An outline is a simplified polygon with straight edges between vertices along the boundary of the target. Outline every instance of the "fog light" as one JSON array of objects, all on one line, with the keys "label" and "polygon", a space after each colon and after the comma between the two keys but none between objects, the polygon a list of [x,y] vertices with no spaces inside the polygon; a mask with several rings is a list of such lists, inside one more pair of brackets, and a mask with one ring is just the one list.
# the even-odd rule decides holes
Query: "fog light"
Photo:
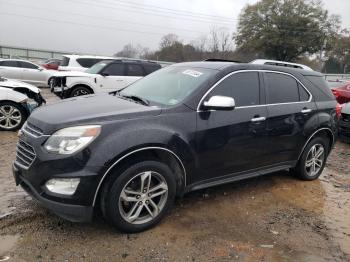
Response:
[{"label": "fog light", "polygon": [[51,192],[64,195],[73,195],[75,192],[80,182],[80,178],[57,178],[49,180],[45,183],[45,187]]}]

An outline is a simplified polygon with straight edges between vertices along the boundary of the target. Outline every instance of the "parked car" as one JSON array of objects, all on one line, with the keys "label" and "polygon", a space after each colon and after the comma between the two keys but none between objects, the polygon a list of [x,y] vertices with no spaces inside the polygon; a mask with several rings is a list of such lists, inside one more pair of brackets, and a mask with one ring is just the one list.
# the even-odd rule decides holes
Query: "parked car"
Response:
[{"label": "parked car", "polygon": [[153,62],[134,60],[124,60],[117,59],[113,60],[105,60],[96,64],[84,72],[61,72],[52,77],[50,83],[52,93],[53,92],[58,96],[62,98],[76,97],[77,96],[107,92],[119,90],[127,86],[141,78],[161,68],[161,65]]},{"label": "parked car", "polygon": [[328,83],[338,103],[342,104],[350,102],[350,81],[342,81],[336,80],[338,81],[333,81],[329,80]]},{"label": "parked car", "polygon": [[103,60],[112,60],[116,58],[114,57],[95,56],[85,55],[63,55],[62,57],[62,61],[59,66],[58,70],[63,71],[78,71],[83,72],[97,63]]},{"label": "parked car", "polygon": [[47,87],[49,78],[55,73],[51,70],[48,70],[40,66],[28,61],[17,59],[0,59],[0,76],[5,78],[12,79],[25,82],[37,86]]},{"label": "parked car", "polygon": [[0,77],[0,131],[14,131],[20,129],[27,118],[33,110],[37,107],[42,105],[45,101],[41,95],[40,90],[36,87],[29,84],[17,81],[7,79]]},{"label": "parked car", "polygon": [[95,211],[99,208],[108,221],[124,232],[136,232],[148,229],[158,223],[171,208],[176,197],[191,191],[288,169],[304,180],[315,180],[321,175],[328,156],[336,140],[336,102],[322,75],[316,72],[282,67],[222,62],[194,62],[175,64],[157,71],[130,85],[121,91],[75,98],[37,110],[32,114],[23,128],[19,140],[30,152],[23,151],[19,146],[16,151],[26,157],[14,159],[13,171],[16,182],[48,208],[57,214],[72,221],[90,221]]},{"label": "parked car", "polygon": [[342,109],[341,116],[339,122],[339,135],[342,140],[346,142],[350,143],[350,103],[347,103],[342,105]]},{"label": "parked car", "polygon": [[52,70],[58,70],[59,64],[60,66],[61,60],[59,59],[49,59],[45,61],[42,65],[44,68]]}]

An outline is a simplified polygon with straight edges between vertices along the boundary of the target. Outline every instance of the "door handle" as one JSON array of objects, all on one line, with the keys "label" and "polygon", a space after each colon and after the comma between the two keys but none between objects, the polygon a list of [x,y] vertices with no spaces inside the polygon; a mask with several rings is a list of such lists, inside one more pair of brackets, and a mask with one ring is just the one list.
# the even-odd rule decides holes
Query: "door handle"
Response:
[{"label": "door handle", "polygon": [[308,109],[306,108],[302,110],[301,113],[306,114],[313,112],[312,111],[312,109]]},{"label": "door handle", "polygon": [[267,119],[264,117],[255,117],[251,119],[251,122],[255,123],[264,121]]}]

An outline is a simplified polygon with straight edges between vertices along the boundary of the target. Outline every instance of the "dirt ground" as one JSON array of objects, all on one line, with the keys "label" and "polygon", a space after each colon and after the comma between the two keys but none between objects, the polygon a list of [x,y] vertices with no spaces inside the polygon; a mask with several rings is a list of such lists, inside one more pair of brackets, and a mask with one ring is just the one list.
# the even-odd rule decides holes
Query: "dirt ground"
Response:
[{"label": "dirt ground", "polygon": [[[0,136],[0,261],[189,261],[350,261],[350,145],[338,142],[328,161],[327,167],[319,180],[311,182],[305,182],[295,179],[287,172],[281,172],[261,177],[191,193],[177,202],[172,212],[155,228],[146,232],[130,235],[120,233],[99,218],[90,224],[75,224],[59,218],[43,208],[20,188],[15,186],[11,171],[11,164],[15,155],[16,133],[2,132]],[[44,93],[51,103],[56,100],[44,89]]]}]

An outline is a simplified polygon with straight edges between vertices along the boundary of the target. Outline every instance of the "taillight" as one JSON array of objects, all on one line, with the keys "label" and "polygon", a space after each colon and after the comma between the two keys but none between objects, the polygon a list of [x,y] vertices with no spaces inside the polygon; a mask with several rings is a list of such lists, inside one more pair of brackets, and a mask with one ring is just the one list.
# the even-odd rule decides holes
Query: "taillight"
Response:
[{"label": "taillight", "polygon": [[333,95],[337,98],[341,95],[340,94],[337,90],[333,89],[332,90]]},{"label": "taillight", "polygon": [[338,103],[337,102],[336,109],[336,117],[339,119],[341,116],[342,109],[342,105]]}]

